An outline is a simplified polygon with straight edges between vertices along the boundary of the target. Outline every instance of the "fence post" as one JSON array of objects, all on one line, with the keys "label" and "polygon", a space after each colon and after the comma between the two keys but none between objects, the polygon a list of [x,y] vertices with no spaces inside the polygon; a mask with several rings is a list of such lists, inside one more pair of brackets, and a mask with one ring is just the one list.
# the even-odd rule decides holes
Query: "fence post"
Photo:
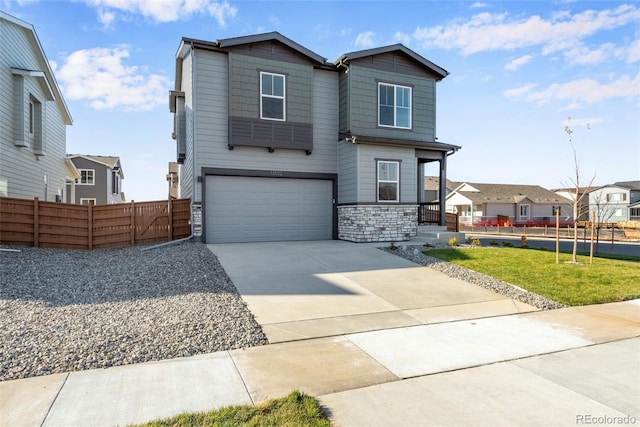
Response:
[{"label": "fence post", "polygon": [[87,219],[88,227],[88,249],[91,250],[93,249],[93,205],[89,204],[88,207],[88,215]]},{"label": "fence post", "polygon": [[172,241],[173,239],[173,229],[172,225],[173,221],[173,200],[169,198],[168,203],[168,211],[169,209],[168,216],[169,223],[168,230],[168,241]]},{"label": "fence post", "polygon": [[132,200],[130,204],[130,241],[132,246],[135,245],[135,204],[133,200]]},{"label": "fence post", "polygon": [[34,220],[34,247],[39,247],[39,201],[38,197],[35,197],[34,200],[33,210]]}]

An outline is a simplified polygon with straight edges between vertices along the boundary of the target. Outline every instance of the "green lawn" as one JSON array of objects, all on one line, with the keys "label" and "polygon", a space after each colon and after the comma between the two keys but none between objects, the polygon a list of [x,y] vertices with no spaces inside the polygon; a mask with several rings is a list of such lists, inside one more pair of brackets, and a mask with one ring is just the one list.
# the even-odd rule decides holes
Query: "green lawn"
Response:
[{"label": "green lawn", "polygon": [[292,427],[330,427],[331,425],[322,412],[318,403],[314,398],[295,391],[283,398],[272,400],[257,406],[249,405],[238,405],[207,412],[181,414],[177,416],[140,425],[139,427],[218,427],[244,426],[259,427],[275,426]]},{"label": "green lawn", "polygon": [[556,264],[555,252],[516,248],[453,248],[447,249],[425,251],[427,255],[442,259],[467,268],[496,278],[528,290],[565,305],[585,305],[620,301],[640,298],[640,262],[635,261],[595,258],[590,266],[588,256],[579,256],[578,261],[585,264],[575,264],[565,263],[571,260],[571,254],[560,254],[560,264]]}]

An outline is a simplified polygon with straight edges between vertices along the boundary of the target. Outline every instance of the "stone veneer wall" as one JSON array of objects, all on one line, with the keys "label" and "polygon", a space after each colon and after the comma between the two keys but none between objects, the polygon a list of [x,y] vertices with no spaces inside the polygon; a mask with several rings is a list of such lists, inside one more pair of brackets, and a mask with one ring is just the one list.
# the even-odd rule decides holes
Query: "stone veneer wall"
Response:
[{"label": "stone veneer wall", "polygon": [[370,205],[352,205],[338,206],[338,239],[360,243],[367,242],[389,242],[406,241],[417,234],[417,223],[418,205],[391,205],[374,204]]}]

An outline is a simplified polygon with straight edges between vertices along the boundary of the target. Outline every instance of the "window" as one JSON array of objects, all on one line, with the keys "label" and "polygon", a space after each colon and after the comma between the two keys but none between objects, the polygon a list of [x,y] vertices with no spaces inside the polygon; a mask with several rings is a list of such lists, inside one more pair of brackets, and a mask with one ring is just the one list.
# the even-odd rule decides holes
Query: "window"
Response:
[{"label": "window", "polygon": [[529,215],[530,205],[526,204],[519,206],[519,213],[520,218],[529,218]]},{"label": "window", "polygon": [[378,107],[379,105],[378,122],[379,126],[392,127],[407,129],[411,129],[411,107],[412,89],[408,87],[389,84],[379,83],[378,88]]},{"label": "window", "polygon": [[260,75],[260,92],[261,96],[260,115],[261,119],[278,120],[283,121],[286,119],[285,114],[285,76],[283,75],[261,72]]},{"label": "window", "polygon": [[377,200],[380,202],[399,202],[399,171],[400,163],[396,161],[377,161]]},{"label": "window", "polygon": [[29,107],[29,134],[32,135],[34,134],[35,126],[35,111],[34,100],[30,98]]},{"label": "window", "polygon": [[35,155],[44,155],[43,134],[42,104],[32,95],[30,95],[29,102],[29,134],[30,144],[33,149]]},{"label": "window", "polygon": [[111,173],[112,183],[112,194],[118,194],[119,192],[119,185],[118,187],[119,181],[118,176],[116,171],[112,171]]},{"label": "window", "polygon": [[606,198],[608,203],[609,202],[621,202],[626,201],[626,194],[624,193],[609,193]]},{"label": "window", "polygon": [[96,199],[94,198],[81,198],[80,200],[80,204],[83,205],[92,205],[92,206],[96,204]]},{"label": "window", "polygon": [[95,181],[94,180],[94,175],[95,171],[91,169],[80,169],[79,171],[81,176],[79,184],[82,185],[94,185]]}]

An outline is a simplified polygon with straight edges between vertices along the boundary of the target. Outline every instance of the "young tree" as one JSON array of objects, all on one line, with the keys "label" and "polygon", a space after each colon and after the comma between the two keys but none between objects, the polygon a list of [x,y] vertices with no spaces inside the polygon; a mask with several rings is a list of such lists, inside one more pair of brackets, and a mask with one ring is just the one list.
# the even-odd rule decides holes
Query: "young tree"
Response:
[{"label": "young tree", "polygon": [[[578,235],[577,231],[578,219],[580,215],[580,209],[581,203],[587,192],[580,192],[580,184],[581,172],[576,149],[572,139],[573,130],[571,128],[571,117],[569,117],[564,127],[564,131],[567,133],[573,154],[573,158],[574,176],[571,180],[572,187],[575,187],[575,193],[573,199],[573,217],[574,221],[573,230],[574,228],[573,239],[572,262],[577,263],[577,259]],[[595,178],[595,174],[587,186],[590,188]],[[587,124],[587,129],[589,129],[589,124]]]}]

